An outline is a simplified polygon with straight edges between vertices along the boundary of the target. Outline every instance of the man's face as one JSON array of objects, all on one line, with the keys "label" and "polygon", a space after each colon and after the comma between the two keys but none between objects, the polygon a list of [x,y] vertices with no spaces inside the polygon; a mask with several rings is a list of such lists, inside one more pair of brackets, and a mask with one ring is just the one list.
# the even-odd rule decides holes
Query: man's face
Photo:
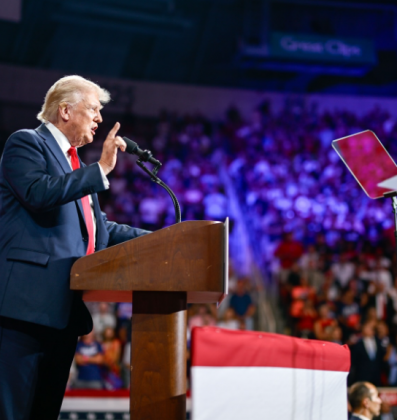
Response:
[{"label": "man's face", "polygon": [[368,403],[367,408],[372,415],[375,416],[379,416],[382,402],[379,396],[377,388],[373,385],[369,383],[366,383],[366,386],[369,388],[370,392],[370,397],[371,398],[367,399]]},{"label": "man's face", "polygon": [[83,342],[87,344],[90,344],[94,342],[95,340],[94,332],[92,330],[91,332],[84,336],[83,337]]},{"label": "man's face", "polygon": [[363,337],[367,337],[371,338],[373,337],[375,332],[374,331],[374,324],[370,323],[365,323],[362,329],[362,335]]},{"label": "man's face", "polygon": [[100,112],[102,107],[97,94],[95,91],[88,91],[83,93],[83,99],[74,106],[70,107],[67,131],[66,135],[72,146],[79,147],[92,142],[99,123],[103,121]]}]

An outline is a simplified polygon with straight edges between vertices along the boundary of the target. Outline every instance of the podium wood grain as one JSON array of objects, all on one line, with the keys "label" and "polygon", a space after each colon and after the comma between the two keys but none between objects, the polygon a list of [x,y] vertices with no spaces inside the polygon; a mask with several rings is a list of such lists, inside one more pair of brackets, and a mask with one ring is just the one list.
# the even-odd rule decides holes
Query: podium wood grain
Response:
[{"label": "podium wood grain", "polygon": [[186,292],[134,292],[134,299],[132,326],[131,353],[131,403],[130,407],[131,419],[149,419],[186,420],[186,328],[187,324],[186,299]]}]

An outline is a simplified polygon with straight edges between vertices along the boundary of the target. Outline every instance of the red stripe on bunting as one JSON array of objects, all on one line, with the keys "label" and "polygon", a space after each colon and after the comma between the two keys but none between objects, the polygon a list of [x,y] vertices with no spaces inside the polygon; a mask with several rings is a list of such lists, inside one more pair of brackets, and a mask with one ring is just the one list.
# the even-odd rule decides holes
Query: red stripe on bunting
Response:
[{"label": "red stripe on bunting", "polygon": [[74,398],[123,398],[130,397],[130,393],[129,389],[111,390],[101,390],[79,389],[74,389],[70,390],[65,390],[65,397]]},{"label": "red stripe on bunting", "polygon": [[223,367],[268,367],[291,368],[332,371],[348,372],[350,368],[350,351],[346,345],[342,346],[334,343],[296,338],[284,335],[260,332],[244,331],[235,331],[211,327],[196,328],[192,332],[192,366]]}]

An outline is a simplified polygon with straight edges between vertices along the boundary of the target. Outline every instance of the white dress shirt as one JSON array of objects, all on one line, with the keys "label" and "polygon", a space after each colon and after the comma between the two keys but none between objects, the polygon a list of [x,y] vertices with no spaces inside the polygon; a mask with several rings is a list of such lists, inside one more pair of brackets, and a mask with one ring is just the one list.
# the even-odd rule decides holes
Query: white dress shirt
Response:
[{"label": "white dress shirt", "polygon": [[377,346],[376,341],[374,337],[364,337],[363,340],[364,346],[368,355],[371,360],[373,360],[376,358],[377,350]]},{"label": "white dress shirt", "polygon": [[[72,169],[71,157],[68,152],[71,146],[70,142],[64,134],[56,127],[51,123],[47,121],[46,126],[51,133],[54,137],[60,147],[68,162]],[[96,220],[94,212],[94,208],[93,201],[91,195],[88,195],[90,204],[93,221],[94,245],[95,247],[96,239]],[[103,182],[105,189],[109,189],[109,182],[102,168],[98,163],[102,177]]]},{"label": "white dress shirt", "polygon": [[370,420],[369,418],[363,415],[355,413],[352,413],[353,415],[361,419],[362,420]]}]

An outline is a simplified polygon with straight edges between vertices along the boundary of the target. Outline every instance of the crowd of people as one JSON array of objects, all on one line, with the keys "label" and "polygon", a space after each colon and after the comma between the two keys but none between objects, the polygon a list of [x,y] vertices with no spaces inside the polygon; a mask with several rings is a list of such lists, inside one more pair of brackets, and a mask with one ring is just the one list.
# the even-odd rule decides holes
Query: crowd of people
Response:
[{"label": "crowd of people", "polygon": [[280,261],[280,268],[277,274],[279,285],[280,299],[290,333],[305,338],[311,338],[349,345],[351,350],[352,366],[349,378],[350,383],[357,381],[369,381],[378,386],[383,385],[395,386],[397,377],[396,341],[397,331],[397,282],[393,277],[392,265],[396,263],[385,252],[385,248],[368,246],[357,249],[357,243],[343,241],[338,244],[338,248],[330,247],[325,241],[323,235],[318,235],[314,243],[306,246],[295,239],[292,234],[286,234],[275,250],[275,257]]},{"label": "crowd of people", "polygon": [[266,104],[258,108],[251,123],[238,125],[231,136],[233,148],[236,152],[231,154],[229,172],[237,187],[241,202],[247,211],[251,229],[261,260],[274,271],[273,253],[283,232],[293,231],[297,238],[305,243],[312,242],[318,233],[323,233],[328,244],[336,244],[339,240],[356,241],[364,239],[376,244],[381,241],[385,231],[389,232],[393,226],[391,207],[389,200],[369,200],[331,146],[332,140],[365,130],[370,129],[376,133],[392,156],[397,156],[397,130],[393,117],[377,108],[361,118],[349,111],[319,113],[314,109],[307,109],[301,103],[292,102],[276,116]]},{"label": "crowd of people", "polygon": [[394,118],[378,108],[361,117],[345,110],[320,114],[314,109],[306,109],[300,102],[290,102],[278,116],[273,114],[268,104],[258,107],[251,122],[236,128],[231,137],[233,146],[229,166],[229,173],[234,182],[251,231],[251,237],[261,266],[273,283],[277,281],[282,311],[287,322],[287,332],[302,337],[331,341],[351,346],[352,366],[348,382],[365,380],[375,384],[395,386],[397,377],[396,341],[397,329],[397,297],[392,207],[388,199],[370,200],[361,189],[331,146],[331,141],[369,128],[376,133],[392,156],[397,156],[397,128]]},{"label": "crowd of people", "polygon": [[[397,385],[397,291],[394,279],[393,222],[390,203],[386,200],[369,200],[331,147],[331,140],[371,128],[381,139],[392,156],[397,154],[397,125],[392,117],[378,108],[362,118],[346,110],[320,113],[313,107],[307,109],[300,101],[286,101],[284,109],[278,114],[273,113],[269,102],[256,107],[250,122],[244,121],[236,108],[229,108],[223,121],[211,121],[200,115],[182,117],[164,112],[157,119],[126,116],[121,118],[122,134],[133,138],[143,149],[148,147],[163,164],[158,175],[174,190],[181,204],[183,220],[200,219],[223,220],[229,213],[229,201],[219,176],[219,165],[224,161],[234,186],[248,226],[251,240],[262,268],[271,280],[278,283],[282,311],[287,322],[287,332],[298,336],[349,344],[352,351],[351,383],[357,380],[367,380],[377,385]],[[95,317],[109,317],[113,320],[104,328],[95,321],[95,332],[81,341],[76,354],[76,375],[70,386],[80,387],[89,375],[94,382],[100,377],[101,386],[115,388],[128,385],[129,329],[132,308],[126,304],[107,306],[106,312],[102,304],[92,309]],[[109,214],[107,218],[152,230],[174,223],[174,209],[170,198],[140,170],[131,156],[123,155],[109,178],[112,188],[101,196],[102,208]],[[219,311],[210,305],[194,305],[189,308],[188,331],[195,326],[215,325],[236,329],[255,329],[256,294],[249,279],[238,279],[238,274],[232,276],[233,294]],[[88,163],[96,161],[101,150],[99,141],[96,149],[93,145],[82,158]],[[88,369],[90,359],[97,368],[95,373]]]}]

